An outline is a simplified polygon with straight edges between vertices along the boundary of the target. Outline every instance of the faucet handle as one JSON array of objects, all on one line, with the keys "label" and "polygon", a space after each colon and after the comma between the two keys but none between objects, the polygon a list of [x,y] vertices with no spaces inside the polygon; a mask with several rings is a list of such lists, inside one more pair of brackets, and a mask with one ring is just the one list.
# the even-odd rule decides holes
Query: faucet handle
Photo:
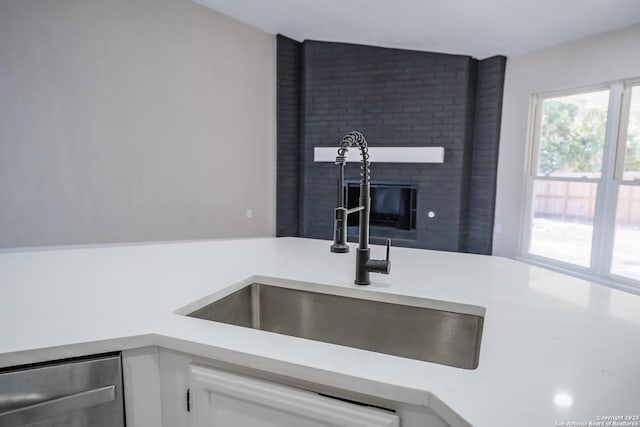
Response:
[{"label": "faucet handle", "polygon": [[391,240],[388,238],[386,245],[386,260],[381,260],[369,259],[365,264],[368,271],[376,273],[389,274],[390,270],[390,264],[391,264],[389,259],[390,251]]},{"label": "faucet handle", "polygon": [[391,239],[387,239],[386,244],[386,261],[389,262],[390,254]]}]

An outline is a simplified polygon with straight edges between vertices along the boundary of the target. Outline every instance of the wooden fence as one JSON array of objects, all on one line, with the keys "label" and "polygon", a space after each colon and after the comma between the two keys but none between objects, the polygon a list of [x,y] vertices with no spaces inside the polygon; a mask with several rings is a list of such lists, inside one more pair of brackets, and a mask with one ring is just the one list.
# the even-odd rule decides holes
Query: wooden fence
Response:
[{"label": "wooden fence", "polygon": [[[539,217],[558,218],[589,221],[593,218],[595,207],[597,185],[593,183],[556,181],[536,181],[534,185],[534,216]],[[640,226],[640,186],[620,185],[618,194],[617,225]]]}]

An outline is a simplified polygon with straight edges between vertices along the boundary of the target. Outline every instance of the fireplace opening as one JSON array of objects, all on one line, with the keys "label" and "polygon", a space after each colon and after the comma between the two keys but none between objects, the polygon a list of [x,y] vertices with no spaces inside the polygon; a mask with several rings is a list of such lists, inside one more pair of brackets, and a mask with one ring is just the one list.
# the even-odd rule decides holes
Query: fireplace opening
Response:
[{"label": "fireplace opening", "polygon": [[[417,204],[417,186],[413,184],[370,182],[371,191],[370,235],[381,237],[395,237],[415,239]],[[359,181],[345,181],[345,202],[348,208],[353,208],[359,206]],[[359,215],[354,213],[348,217],[347,223],[348,229],[348,234],[356,235],[359,222]]]}]

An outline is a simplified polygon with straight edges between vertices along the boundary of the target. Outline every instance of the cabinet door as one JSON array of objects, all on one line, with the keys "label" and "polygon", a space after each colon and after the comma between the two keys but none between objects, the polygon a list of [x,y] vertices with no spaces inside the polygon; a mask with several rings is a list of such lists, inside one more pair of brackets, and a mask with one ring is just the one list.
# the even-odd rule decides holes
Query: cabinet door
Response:
[{"label": "cabinet door", "polygon": [[240,426],[263,427],[320,427],[324,426],[347,427],[399,427],[399,417],[393,413],[369,407],[352,404],[318,395],[318,394],[227,372],[195,365],[190,365],[189,370],[189,382],[191,402],[191,412],[190,419],[191,427],[236,427]]}]

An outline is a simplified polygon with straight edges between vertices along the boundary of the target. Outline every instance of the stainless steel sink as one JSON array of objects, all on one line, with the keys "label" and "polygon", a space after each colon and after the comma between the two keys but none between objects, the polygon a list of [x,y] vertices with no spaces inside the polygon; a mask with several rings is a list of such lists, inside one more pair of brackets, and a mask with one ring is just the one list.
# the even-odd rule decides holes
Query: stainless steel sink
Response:
[{"label": "stainless steel sink", "polygon": [[[474,369],[478,367],[484,310],[480,307],[459,304],[468,312],[463,313],[447,310],[456,304],[427,300],[415,299],[398,303],[255,283],[251,283],[222,298],[186,314],[192,317],[324,342],[341,345],[467,369]],[[390,295],[390,299],[409,299],[405,297]],[[419,302],[415,305],[406,305],[414,300]],[[431,308],[424,305],[434,305],[440,308]],[[379,297],[380,293],[370,293]]]}]

